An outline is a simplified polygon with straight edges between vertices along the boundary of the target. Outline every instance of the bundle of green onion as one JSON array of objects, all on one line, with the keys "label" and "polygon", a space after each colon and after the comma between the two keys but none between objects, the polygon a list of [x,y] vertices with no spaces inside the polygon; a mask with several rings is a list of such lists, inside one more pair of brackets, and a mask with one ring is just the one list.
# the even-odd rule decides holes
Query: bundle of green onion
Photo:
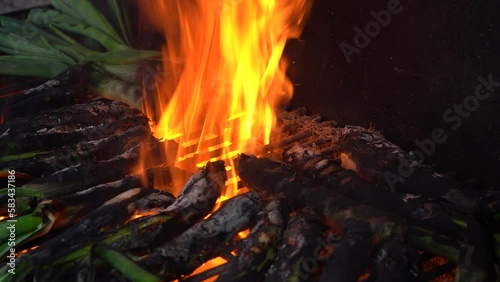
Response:
[{"label": "bundle of green onion", "polygon": [[130,43],[128,23],[124,9],[119,0],[107,0],[112,16],[119,27],[120,34],[95,6],[88,0],[50,0],[51,5],[56,9],[32,9],[25,21],[0,15],[0,51],[6,54],[0,56],[0,74],[26,76],[53,77],[63,71],[70,65],[88,63],[92,64],[91,78],[89,87],[96,92],[108,98],[119,100],[137,108],[141,107],[142,101],[140,95],[130,89],[138,90],[132,85],[137,76],[141,60],[160,57],[160,52],[148,50],[139,50],[132,48]]}]

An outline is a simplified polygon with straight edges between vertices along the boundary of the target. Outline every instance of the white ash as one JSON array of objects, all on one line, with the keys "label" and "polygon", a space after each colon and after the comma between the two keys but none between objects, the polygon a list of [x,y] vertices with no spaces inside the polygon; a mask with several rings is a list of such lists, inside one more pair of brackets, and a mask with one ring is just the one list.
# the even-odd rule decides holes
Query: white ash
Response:
[{"label": "white ash", "polygon": [[59,170],[53,174],[62,173],[73,170],[76,171],[77,169],[80,165],[78,164],[76,165],[70,166],[63,169]]},{"label": "white ash", "polygon": [[447,176],[441,173],[435,172],[432,174],[433,179],[434,178],[447,178]]},{"label": "white ash", "polygon": [[314,167],[319,170],[323,168],[328,164],[328,160],[324,159],[325,160],[322,160],[317,163],[316,163]]},{"label": "white ash", "polygon": [[131,189],[124,192],[105,202],[102,206],[104,206],[112,204],[121,202],[125,200],[133,197],[141,192],[141,188],[133,188],[135,189]]},{"label": "white ash", "polygon": [[[78,132],[80,131],[84,131],[95,128],[97,127],[92,125],[91,126],[81,127],[74,130],[74,131]],[[103,124],[100,124],[101,127]]]},{"label": "white ash", "polygon": [[[54,127],[49,130],[46,129],[43,131],[40,130],[36,132],[39,133],[37,132],[43,133],[64,133],[69,131],[64,128],[68,126],[63,126],[61,127]],[[96,126],[94,125],[84,127],[80,127],[75,129],[71,129],[72,132],[82,132],[91,129],[93,129],[99,126],[103,126],[103,123],[100,123],[102,124]]]},{"label": "white ash", "polygon": [[5,132],[0,135],[0,138],[2,138],[8,135],[8,134],[10,130],[10,128],[8,128]]},{"label": "white ash", "polygon": [[[209,184],[207,180],[202,173],[198,173],[191,177],[181,191],[176,200],[173,204],[166,208],[165,212],[169,212],[179,210],[190,205],[194,199],[203,199],[207,196],[202,193],[207,190],[203,187],[207,187]],[[200,187],[198,188],[191,188],[192,187]]]},{"label": "white ash", "polygon": [[268,215],[269,220],[272,224],[277,225],[283,225],[283,221],[281,215],[279,211],[279,207],[280,203],[278,200],[273,200],[275,201],[271,201],[266,207],[265,210]]},{"label": "white ash", "polygon": [[388,253],[386,249],[384,248],[382,248],[377,255],[375,261],[378,265],[379,264],[388,257]]},{"label": "white ash", "polygon": [[416,199],[422,196],[420,195],[416,195],[408,193],[406,193],[403,198],[404,203],[405,202],[408,202],[410,200]]},{"label": "white ash", "polygon": [[76,195],[84,195],[90,193],[95,190],[103,187],[107,187],[111,188],[118,187],[122,185],[124,181],[124,179],[122,179],[117,181],[106,183],[101,184],[82,191],[75,192]]},{"label": "white ash", "polygon": [[295,158],[300,160],[305,159],[308,157],[312,157],[315,155],[313,150],[296,144],[291,148],[287,152],[290,156],[288,160],[289,162],[292,161],[292,157],[296,157]]},{"label": "white ash", "polygon": [[60,81],[58,80],[50,80],[36,87],[29,89],[25,91],[24,92],[25,95],[29,95],[33,92],[43,91],[46,88],[51,88],[60,84]]}]

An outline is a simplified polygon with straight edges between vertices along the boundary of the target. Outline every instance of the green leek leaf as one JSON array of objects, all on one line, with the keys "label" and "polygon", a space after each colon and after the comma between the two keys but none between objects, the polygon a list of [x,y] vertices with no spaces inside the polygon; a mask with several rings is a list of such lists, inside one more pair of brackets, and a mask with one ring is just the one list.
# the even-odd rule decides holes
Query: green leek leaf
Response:
[{"label": "green leek leaf", "polygon": [[10,32],[21,34],[26,39],[30,40],[35,37],[40,35],[46,38],[50,42],[54,44],[65,44],[66,42],[62,39],[55,35],[27,21],[23,21],[5,16],[0,16],[0,26],[4,28]]},{"label": "green leek leaf", "polygon": [[[15,190],[15,196],[16,198],[21,197],[31,197],[42,198],[43,196],[43,194],[36,190],[28,188],[22,187],[16,187]],[[3,188],[5,189],[0,189],[0,195],[8,195],[8,188]]]},{"label": "green leek leaf", "polygon": [[8,75],[25,76],[31,76],[44,77],[51,78],[64,71],[69,65],[69,64],[51,59],[47,58],[31,56],[19,55],[5,56],[0,56],[0,74]]},{"label": "green leek leaf", "polygon": [[[17,222],[15,223],[16,231],[16,237],[15,241],[17,247],[27,242],[44,235],[48,233],[52,227],[54,222],[55,222],[55,218],[53,214],[45,210],[42,210],[45,204],[42,201],[34,212],[28,215],[21,216],[16,218]],[[0,240],[0,256],[4,257],[11,247],[8,245],[8,241]],[[11,234],[8,232],[3,232],[7,235]],[[7,227],[1,226],[5,229]],[[7,222],[5,223],[12,224]]]},{"label": "green leek leaf", "polygon": [[7,162],[9,161],[23,159],[35,157],[35,156],[50,153],[50,151],[44,151],[40,152],[30,152],[17,155],[12,155],[0,157],[0,163],[3,162]]},{"label": "green leek leaf", "polygon": [[111,78],[109,76],[101,74],[96,72],[91,74],[89,87],[93,91],[105,98],[122,102],[132,107],[141,110],[143,103],[142,88],[136,85],[131,84],[123,81]]},{"label": "green leek leaf", "polygon": [[[130,49],[121,40],[117,40],[112,36],[105,32],[89,24],[85,21],[73,16],[69,14],[64,14],[56,10],[42,9],[32,9],[28,15],[28,21],[38,25],[40,27],[49,27],[53,26],[66,31],[75,33],[94,39],[108,50]],[[44,18],[44,21],[38,21],[39,18]]]},{"label": "green leek leaf", "polygon": [[66,14],[72,18],[78,19],[86,23],[86,24],[107,34],[117,42],[121,44],[125,44],[113,27],[100,11],[93,5],[91,1],[87,0],[50,0],[50,3],[58,10]]},{"label": "green leek leaf", "polygon": [[135,63],[147,59],[155,57],[161,57],[161,53],[157,51],[128,49],[129,50],[121,50],[111,51],[103,53],[98,53],[90,54],[84,58],[88,61],[101,62],[111,64],[126,64]]},{"label": "green leek leaf", "polygon": [[129,5],[130,1],[111,0],[107,0],[108,6],[111,12],[111,16],[113,17],[113,22],[118,26],[122,37],[129,46],[133,46],[132,45],[130,38],[131,37],[130,32],[131,28],[130,23],[128,20],[128,12],[130,7]]},{"label": "green leek leaf", "polygon": [[92,249],[92,253],[106,262],[113,267],[119,271],[128,279],[135,282],[159,282],[160,279],[147,271],[140,266],[125,255],[117,251],[107,247],[101,245],[97,245]]},{"label": "green leek leaf", "polygon": [[64,63],[71,64],[75,63],[75,61],[59,50],[55,48],[48,42],[46,38],[41,35],[35,36],[30,39],[25,38],[18,34],[14,33],[9,33],[5,34],[3,29],[0,27],[0,34],[3,34],[0,37],[0,48],[2,48],[2,51],[12,55],[27,55],[44,57],[44,58],[57,60]]}]

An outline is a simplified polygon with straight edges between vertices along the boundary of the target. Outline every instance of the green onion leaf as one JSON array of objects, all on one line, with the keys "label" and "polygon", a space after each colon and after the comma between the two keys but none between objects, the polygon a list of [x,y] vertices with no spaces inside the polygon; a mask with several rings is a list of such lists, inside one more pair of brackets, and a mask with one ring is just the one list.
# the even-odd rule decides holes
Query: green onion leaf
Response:
[{"label": "green onion leaf", "polygon": [[50,2],[55,8],[73,18],[78,19],[86,23],[86,24],[107,34],[113,39],[117,42],[121,44],[125,44],[113,27],[107,20],[101,12],[93,5],[91,1],[87,0],[50,0]]},{"label": "green onion leaf", "polygon": [[51,59],[47,58],[31,56],[19,55],[6,56],[0,56],[0,74],[8,75],[25,76],[33,76],[51,78],[64,71],[69,65],[69,64]]},{"label": "green onion leaf", "polygon": [[122,37],[129,46],[133,46],[130,39],[131,37],[130,33],[131,29],[130,22],[128,21],[129,15],[128,17],[129,7],[130,1],[111,0],[107,0],[108,6],[111,12],[114,24],[118,26]]},{"label": "green onion leaf", "polygon": [[[93,39],[100,43],[107,50],[113,50],[128,49],[130,48],[120,41],[122,40],[117,40],[112,36],[105,32],[87,23],[87,22],[76,17],[73,17],[69,14],[64,14],[56,10],[42,9],[32,9],[28,16],[28,21],[41,27],[49,27],[53,26],[66,31],[82,35]],[[37,20],[40,18],[46,19],[42,21]]]},{"label": "green onion leaf", "polygon": [[123,254],[106,246],[98,245],[92,249],[92,253],[119,271],[128,279],[135,282],[158,282],[161,280],[141,267],[139,265]]}]

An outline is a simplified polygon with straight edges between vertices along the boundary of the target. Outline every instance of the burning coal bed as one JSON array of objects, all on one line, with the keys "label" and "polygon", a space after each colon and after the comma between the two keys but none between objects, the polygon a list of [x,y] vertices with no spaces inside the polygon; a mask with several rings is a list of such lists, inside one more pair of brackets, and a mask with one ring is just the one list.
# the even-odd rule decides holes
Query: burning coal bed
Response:
[{"label": "burning coal bed", "polygon": [[[418,154],[407,153],[375,131],[355,126],[340,127],[333,121],[323,121],[301,109],[278,112],[279,125],[272,134],[271,143],[261,148],[258,157],[241,153],[233,160],[241,188],[236,196],[221,201],[220,196],[226,185],[227,165],[221,160],[210,161],[193,173],[169,167],[163,144],[152,136],[147,119],[142,113],[119,102],[95,97],[81,91],[85,78],[82,67],[75,66],[52,80],[18,95],[1,98],[2,107],[9,107],[0,126],[2,183],[15,178],[15,196],[3,190],[1,205],[2,281],[203,281],[208,279],[226,281],[429,281],[437,277],[465,281],[493,281],[500,252],[498,214],[498,193],[470,191],[454,180],[419,162]],[[171,173],[177,172],[189,178],[186,183],[174,183]],[[11,196],[15,197],[15,217],[9,218],[12,206],[7,205]],[[14,236],[6,231],[13,219],[15,223]],[[146,166],[138,160],[146,154],[148,160]]]}]

